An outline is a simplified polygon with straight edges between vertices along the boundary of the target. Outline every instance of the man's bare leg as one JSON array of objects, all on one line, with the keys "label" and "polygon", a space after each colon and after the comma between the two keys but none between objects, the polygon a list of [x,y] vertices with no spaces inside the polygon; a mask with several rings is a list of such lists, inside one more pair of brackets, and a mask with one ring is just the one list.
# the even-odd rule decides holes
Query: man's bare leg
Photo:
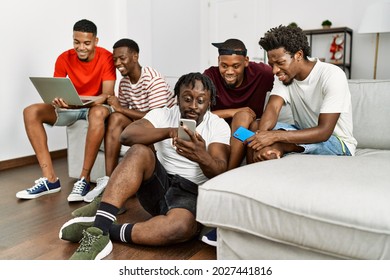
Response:
[{"label": "man's bare leg", "polygon": [[90,108],[88,115],[88,128],[85,145],[85,149],[83,167],[79,178],[84,177],[89,183],[91,170],[95,161],[102,141],[104,137],[105,131],[105,120],[109,115],[109,109],[103,106],[99,105]]},{"label": "man's bare leg", "polygon": [[50,155],[47,142],[47,135],[44,127],[44,123],[52,125],[56,122],[57,118],[56,114],[55,109],[52,105],[48,104],[33,104],[24,109],[23,113],[26,132],[30,142],[33,148],[37,158],[42,171],[42,175],[47,178],[49,182],[55,182],[57,178]]},{"label": "man's bare leg", "polygon": [[110,176],[115,168],[118,164],[119,157],[121,146],[119,139],[121,134],[125,127],[132,123],[132,120],[126,116],[120,113],[115,112],[110,115],[108,120],[108,124],[105,137],[105,161],[106,175]]},{"label": "man's bare leg", "polygon": [[[107,185],[105,192],[103,193],[102,202],[115,206],[119,209],[125,202],[128,198],[136,194],[143,181],[147,180],[153,176],[156,160],[154,153],[149,147],[142,145],[134,145],[126,154],[122,160],[114,170]],[[145,222],[135,224],[133,230],[131,237],[134,243],[149,245],[162,245],[186,241],[193,237],[198,231],[198,225],[193,214],[185,209],[178,208],[170,210],[166,215],[156,216]]]},{"label": "man's bare leg", "polygon": [[[231,151],[229,159],[228,168],[228,170],[230,170],[240,166],[243,160],[245,155],[245,151],[246,147],[245,146],[242,142],[237,139],[233,137],[231,137],[230,141]],[[236,113],[233,118],[231,124],[231,132],[232,134],[236,131],[239,126],[242,126],[246,128],[249,128],[251,124],[254,120],[253,121],[253,116],[247,112],[243,111],[239,111],[241,112]]]},{"label": "man's bare leg", "polygon": [[131,235],[131,239],[133,243],[145,245],[167,245],[187,241],[193,238],[198,234],[200,227],[192,213],[186,209],[180,208],[176,208],[171,210],[165,215],[156,216],[144,222],[134,224]]}]

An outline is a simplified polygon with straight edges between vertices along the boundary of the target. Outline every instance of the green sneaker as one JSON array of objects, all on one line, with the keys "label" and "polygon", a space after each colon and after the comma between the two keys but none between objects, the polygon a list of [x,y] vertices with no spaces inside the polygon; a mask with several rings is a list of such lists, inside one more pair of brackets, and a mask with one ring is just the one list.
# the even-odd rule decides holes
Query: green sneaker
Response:
[{"label": "green sneaker", "polygon": [[79,247],[76,251],[70,258],[70,260],[100,260],[110,254],[113,248],[112,243],[110,239],[108,234],[103,236],[103,231],[95,227],[91,227],[83,231],[83,237],[80,243],[81,243]]},{"label": "green sneaker", "polygon": [[[74,217],[93,217],[95,216],[100,204],[102,197],[102,193],[101,195],[93,199],[93,201],[87,205],[81,207],[73,211],[71,214]],[[119,210],[118,215],[120,215],[126,212],[128,210],[124,207],[121,207]]]},{"label": "green sneaker", "polygon": [[87,205],[81,207],[73,211],[71,214],[74,217],[93,217],[95,216],[100,204],[102,197],[103,196],[98,196],[93,199],[92,202]]},{"label": "green sneaker", "polygon": [[94,221],[96,217],[78,217],[70,220],[64,224],[61,228],[59,232],[59,237],[60,239],[69,241],[74,242],[78,242],[82,239],[83,235],[83,231],[93,226]]}]

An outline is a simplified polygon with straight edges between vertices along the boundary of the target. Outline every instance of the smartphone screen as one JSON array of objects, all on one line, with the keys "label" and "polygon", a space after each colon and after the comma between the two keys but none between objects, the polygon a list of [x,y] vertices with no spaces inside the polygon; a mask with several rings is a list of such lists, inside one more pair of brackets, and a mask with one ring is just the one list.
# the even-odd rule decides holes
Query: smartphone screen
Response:
[{"label": "smartphone screen", "polygon": [[190,141],[191,140],[189,135],[187,133],[183,128],[184,125],[190,130],[194,133],[195,133],[196,127],[196,121],[191,119],[180,119],[179,122],[178,133],[178,137],[184,140]]}]

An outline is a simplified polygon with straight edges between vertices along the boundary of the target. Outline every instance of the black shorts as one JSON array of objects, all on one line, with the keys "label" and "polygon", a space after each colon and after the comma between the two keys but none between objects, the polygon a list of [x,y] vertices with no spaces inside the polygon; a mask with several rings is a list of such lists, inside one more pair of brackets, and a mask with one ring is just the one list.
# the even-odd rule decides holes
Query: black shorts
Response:
[{"label": "black shorts", "polygon": [[196,205],[198,193],[198,185],[178,175],[169,175],[156,157],[156,164],[153,176],[148,180],[143,182],[136,195],[144,209],[153,216],[164,215],[170,210],[174,208],[183,208],[189,210],[196,217]]}]

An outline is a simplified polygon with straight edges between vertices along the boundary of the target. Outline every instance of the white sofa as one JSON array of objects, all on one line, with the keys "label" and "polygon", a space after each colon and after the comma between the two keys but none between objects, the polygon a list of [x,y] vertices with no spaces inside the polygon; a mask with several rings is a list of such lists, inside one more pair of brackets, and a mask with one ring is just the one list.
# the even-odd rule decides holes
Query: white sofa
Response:
[{"label": "white sofa", "polygon": [[279,159],[243,166],[220,175],[208,181],[199,188],[197,220],[208,227],[217,227],[217,259],[390,259],[390,170],[390,80],[350,80],[349,85],[352,97],[353,109],[354,135],[358,142],[356,157],[323,156],[292,154]]}]

